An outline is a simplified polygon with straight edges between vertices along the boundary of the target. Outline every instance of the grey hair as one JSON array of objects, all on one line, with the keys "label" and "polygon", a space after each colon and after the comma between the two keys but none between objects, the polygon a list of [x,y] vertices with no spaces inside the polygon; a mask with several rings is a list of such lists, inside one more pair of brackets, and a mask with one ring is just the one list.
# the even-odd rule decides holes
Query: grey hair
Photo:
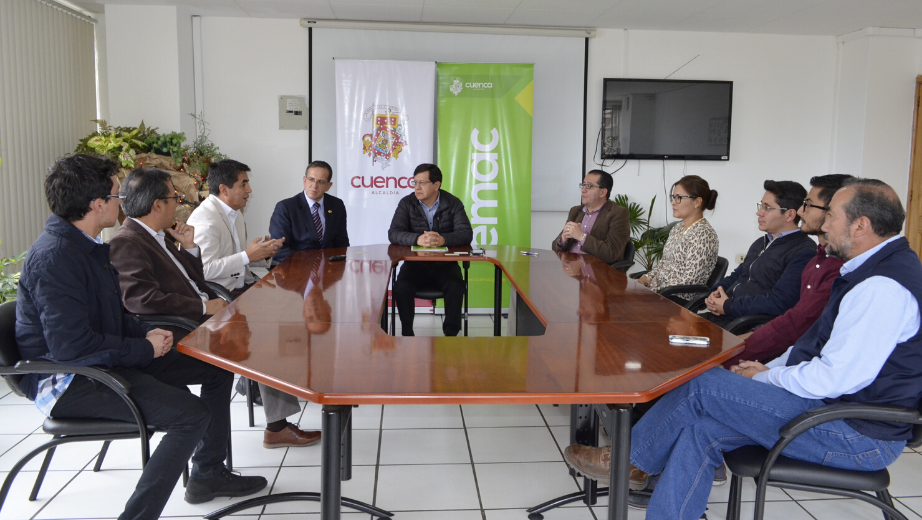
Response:
[{"label": "grey hair", "polygon": [[864,215],[869,219],[872,231],[881,238],[889,238],[901,232],[906,216],[904,209],[898,197],[893,189],[882,181],[875,179],[852,178],[845,181],[842,187],[851,187],[854,191],[854,196],[844,205],[844,210],[849,223]]},{"label": "grey hair", "polygon": [[122,198],[122,209],[126,216],[134,218],[139,218],[149,214],[155,201],[172,195],[166,182],[172,179],[170,174],[162,170],[154,168],[147,169],[137,169],[131,172],[123,182],[120,191]]}]

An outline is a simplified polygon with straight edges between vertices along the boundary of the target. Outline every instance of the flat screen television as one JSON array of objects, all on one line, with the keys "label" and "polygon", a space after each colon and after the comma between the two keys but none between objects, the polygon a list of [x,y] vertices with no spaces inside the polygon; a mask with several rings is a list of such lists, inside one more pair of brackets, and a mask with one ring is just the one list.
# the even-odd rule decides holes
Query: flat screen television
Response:
[{"label": "flat screen television", "polygon": [[689,160],[729,160],[732,98],[732,81],[662,80],[605,78],[604,85],[601,142],[601,159],[666,159]]}]

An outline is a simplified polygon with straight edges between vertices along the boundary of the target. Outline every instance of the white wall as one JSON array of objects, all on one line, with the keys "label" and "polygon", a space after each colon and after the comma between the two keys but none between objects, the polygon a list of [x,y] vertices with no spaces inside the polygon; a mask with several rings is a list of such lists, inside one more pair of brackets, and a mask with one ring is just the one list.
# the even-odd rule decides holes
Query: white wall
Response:
[{"label": "white wall", "polygon": [[[602,79],[608,77],[664,79],[732,80],[734,84],[730,161],[688,161],[629,161],[615,176],[615,193],[625,193],[646,207],[653,196],[658,196],[653,216],[653,225],[664,225],[667,215],[664,191],[684,174],[701,175],[719,194],[716,210],[707,216],[720,236],[720,255],[730,259],[732,267],[736,255],[745,252],[758,234],[754,207],[763,194],[762,183],[765,179],[794,180],[808,186],[809,177],[830,173],[831,138],[833,126],[836,52],[834,37],[819,37],[650,31],[600,30],[597,38],[590,41],[590,62],[587,137],[587,158],[592,156],[601,119]],[[606,162],[606,172],[621,167],[623,160],[616,163]],[[585,166],[590,169],[596,166],[590,158]],[[694,58],[691,63],[672,73]]]},{"label": "white wall", "polygon": [[136,126],[143,120],[146,125],[157,127],[163,132],[182,131],[192,140],[195,135],[194,119],[188,115],[194,108],[191,60],[191,15],[185,9],[171,6],[109,5],[105,6],[105,30],[108,101],[108,122],[114,126]]},{"label": "white wall", "polygon": [[894,188],[905,205],[908,192],[914,95],[917,75],[922,74],[922,38],[915,36],[916,30],[890,30],[870,28],[839,38],[839,66],[837,82],[835,140],[833,168],[835,172],[884,180]]},{"label": "white wall", "polygon": [[[278,95],[307,95],[308,75],[308,31],[300,27],[298,20],[202,17],[202,44],[204,113],[211,130],[210,138],[230,157],[253,168],[250,176],[253,192],[249,199],[246,219],[250,236],[267,235],[270,216],[277,201],[294,195],[303,188],[302,177],[308,162],[308,132],[304,130],[279,130],[278,111]],[[333,133],[333,128],[314,124],[315,132]],[[340,178],[334,175],[334,191]]]}]

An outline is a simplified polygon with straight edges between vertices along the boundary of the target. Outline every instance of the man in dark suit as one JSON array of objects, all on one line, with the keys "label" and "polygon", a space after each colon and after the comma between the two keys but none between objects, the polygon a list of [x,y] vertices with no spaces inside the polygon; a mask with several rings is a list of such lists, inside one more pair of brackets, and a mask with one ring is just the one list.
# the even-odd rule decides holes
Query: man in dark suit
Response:
[{"label": "man in dark suit", "polygon": [[305,250],[344,247],[349,247],[346,210],[342,200],[326,193],[332,186],[332,167],[324,161],[313,161],[308,166],[303,179],[304,191],[291,198],[278,202],[271,218],[269,229],[271,237],[275,239],[286,238],[274,258],[279,263],[293,252]]},{"label": "man in dark suit", "polygon": [[[441,188],[442,173],[437,165],[424,163],[416,167],[411,185],[415,192],[400,200],[388,233],[391,244],[407,246],[446,247],[469,246],[473,238],[472,228],[462,201]],[[443,323],[443,331],[446,336],[457,336],[461,326],[461,307],[463,302],[464,282],[459,265],[455,262],[424,262],[415,261],[404,263],[394,284],[393,292],[401,324],[403,336],[414,336],[413,325],[415,313],[415,293],[424,289],[437,289],[445,293],[445,315]]]},{"label": "man in dark suit", "polygon": [[610,174],[601,170],[594,170],[587,173],[581,185],[581,204],[570,209],[566,225],[563,230],[552,243],[552,249],[557,252],[566,252],[590,254],[609,264],[623,259],[625,247],[630,237],[629,214],[627,210],[609,200],[613,185],[613,179]]}]

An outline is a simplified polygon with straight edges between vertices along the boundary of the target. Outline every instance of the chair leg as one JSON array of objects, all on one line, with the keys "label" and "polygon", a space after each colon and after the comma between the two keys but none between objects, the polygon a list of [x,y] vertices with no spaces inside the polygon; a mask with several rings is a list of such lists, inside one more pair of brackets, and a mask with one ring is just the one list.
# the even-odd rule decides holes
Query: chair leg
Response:
[{"label": "chair leg", "polygon": [[736,475],[732,475],[731,478],[726,520],[740,520],[741,510],[742,481],[742,477]]},{"label": "chair leg", "polygon": [[29,501],[35,501],[46,474],[52,458],[57,447],[50,447],[47,451],[29,497]]},{"label": "chair leg", "polygon": [[464,293],[463,297],[464,301],[464,311],[463,320],[464,336],[467,337],[468,335],[468,324],[469,310],[468,287],[468,265],[465,261],[464,272]]},{"label": "chair leg", "polygon": [[[891,507],[895,507],[893,503],[892,498],[887,488],[876,493],[876,495],[880,501],[887,505]],[[884,520],[897,520],[887,513],[883,511]]]},{"label": "chair leg", "polygon": [[188,464],[184,466],[182,476],[183,488],[187,487],[189,479],[189,471]]},{"label": "chair leg", "polygon": [[99,454],[98,454],[96,463],[94,467],[93,472],[98,472],[101,470],[101,466],[106,455],[109,447],[112,441],[104,441],[104,442]]},{"label": "chair leg", "polygon": [[227,448],[226,465],[228,470],[233,471],[233,466],[232,443],[232,433],[228,436]]},{"label": "chair leg", "polygon": [[248,415],[249,427],[254,427],[255,423],[254,416],[254,401],[253,397],[254,393],[251,385],[248,389],[246,398],[247,402]]}]

